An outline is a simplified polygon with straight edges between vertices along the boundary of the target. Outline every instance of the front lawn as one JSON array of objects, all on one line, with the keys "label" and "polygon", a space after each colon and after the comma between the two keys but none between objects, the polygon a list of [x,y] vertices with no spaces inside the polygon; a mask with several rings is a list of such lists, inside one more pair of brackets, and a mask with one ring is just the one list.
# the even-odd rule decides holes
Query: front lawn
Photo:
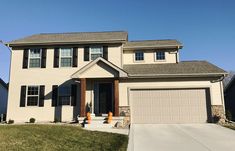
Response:
[{"label": "front lawn", "polygon": [[6,125],[4,126],[0,126],[0,150],[10,150],[31,151],[35,150],[42,151],[56,151],[60,150],[67,151],[95,151],[110,150],[114,151],[119,150],[123,150],[123,151],[127,149],[128,140],[128,136],[124,135],[108,133],[92,131],[82,130],[84,129],[74,126],[70,126],[48,125]]}]

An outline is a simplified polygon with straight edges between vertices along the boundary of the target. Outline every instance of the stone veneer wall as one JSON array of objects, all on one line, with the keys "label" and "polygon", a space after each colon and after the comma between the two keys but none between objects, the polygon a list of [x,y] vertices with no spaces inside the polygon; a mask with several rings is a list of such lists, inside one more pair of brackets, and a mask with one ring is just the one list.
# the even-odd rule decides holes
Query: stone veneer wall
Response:
[{"label": "stone veneer wall", "polygon": [[212,122],[215,123],[224,123],[226,119],[224,111],[224,109],[223,105],[213,105],[211,106],[212,116]]},{"label": "stone veneer wall", "polygon": [[123,127],[129,126],[130,124],[130,107],[128,106],[120,106],[119,108],[119,112],[120,116],[124,116],[125,117],[123,121]]}]

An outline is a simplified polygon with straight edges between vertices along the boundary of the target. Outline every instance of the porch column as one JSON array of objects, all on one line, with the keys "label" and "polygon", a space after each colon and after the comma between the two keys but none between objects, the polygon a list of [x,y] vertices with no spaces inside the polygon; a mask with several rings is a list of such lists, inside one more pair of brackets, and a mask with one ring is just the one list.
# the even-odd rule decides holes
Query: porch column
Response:
[{"label": "porch column", "polygon": [[119,79],[115,79],[114,82],[114,116],[119,116]]},{"label": "porch column", "polygon": [[85,78],[81,78],[80,81],[81,90],[80,88],[81,92],[80,97],[80,117],[85,117],[86,116],[85,109],[86,95],[86,79]]}]

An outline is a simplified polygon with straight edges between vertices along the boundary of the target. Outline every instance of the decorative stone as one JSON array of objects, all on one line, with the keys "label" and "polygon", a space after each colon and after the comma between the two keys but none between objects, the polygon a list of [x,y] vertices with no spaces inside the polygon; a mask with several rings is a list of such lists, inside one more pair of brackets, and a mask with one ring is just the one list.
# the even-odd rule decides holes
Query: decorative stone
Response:
[{"label": "decorative stone", "polygon": [[120,106],[119,108],[119,112],[120,116],[126,116],[124,117],[130,116],[130,107],[128,106]]},{"label": "decorative stone", "polygon": [[118,128],[122,128],[123,126],[121,122],[116,122],[114,126],[114,127]]},{"label": "decorative stone", "polygon": [[223,105],[213,105],[211,106],[212,114],[212,122],[217,123],[221,123],[219,124],[224,123],[225,123],[226,119],[225,112],[224,114],[224,109]]},{"label": "decorative stone", "polygon": [[124,118],[123,122],[123,126],[124,128],[128,128],[130,124],[130,116],[128,116]]}]

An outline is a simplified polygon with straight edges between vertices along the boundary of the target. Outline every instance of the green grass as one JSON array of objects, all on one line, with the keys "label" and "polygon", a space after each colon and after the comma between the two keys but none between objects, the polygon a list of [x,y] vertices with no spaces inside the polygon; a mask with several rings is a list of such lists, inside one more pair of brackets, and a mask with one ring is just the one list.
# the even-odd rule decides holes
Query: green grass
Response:
[{"label": "green grass", "polygon": [[9,150],[14,151],[14,150],[27,151],[81,151],[95,151],[110,150],[115,151],[119,150],[123,151],[127,149],[128,140],[128,136],[124,135],[109,133],[100,132],[94,131],[88,131],[78,127],[72,126],[47,125],[7,125],[5,126],[0,126],[0,149],[5,151]]}]

